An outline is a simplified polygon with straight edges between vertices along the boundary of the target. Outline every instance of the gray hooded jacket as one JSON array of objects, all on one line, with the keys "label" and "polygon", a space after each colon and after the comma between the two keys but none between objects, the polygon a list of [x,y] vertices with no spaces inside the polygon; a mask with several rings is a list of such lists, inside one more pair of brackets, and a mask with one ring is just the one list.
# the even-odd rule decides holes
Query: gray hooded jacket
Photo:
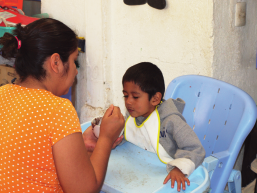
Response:
[{"label": "gray hooded jacket", "polygon": [[[182,158],[186,158],[190,160],[195,164],[195,168],[202,164],[205,157],[205,151],[202,145],[197,136],[190,126],[186,122],[185,118],[181,115],[184,109],[185,103],[182,99],[169,99],[162,102],[157,109],[159,113],[161,125],[160,130],[160,137],[159,142],[170,156],[175,159]],[[140,116],[136,118],[137,125],[141,125],[147,117]],[[174,167],[168,163],[167,166],[167,172],[171,171]],[[130,114],[127,113],[126,112],[126,120]]]}]

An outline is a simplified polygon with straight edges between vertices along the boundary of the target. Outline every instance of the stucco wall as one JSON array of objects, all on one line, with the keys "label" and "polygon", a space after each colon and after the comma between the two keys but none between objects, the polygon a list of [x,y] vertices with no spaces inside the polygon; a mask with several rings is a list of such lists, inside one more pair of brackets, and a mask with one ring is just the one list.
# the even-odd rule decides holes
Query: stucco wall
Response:
[{"label": "stucco wall", "polygon": [[166,9],[162,10],[158,10],[151,7],[146,4],[139,6],[127,6],[121,1],[111,1],[112,13],[111,19],[112,21],[112,54],[111,52],[113,71],[113,102],[121,106],[123,111],[125,110],[122,95],[122,85],[121,83],[122,77],[128,67],[137,63],[144,61],[149,61],[159,66],[163,73],[165,80],[166,88],[171,80],[178,76],[188,74],[199,74],[208,76],[212,76],[212,60],[213,28],[212,24],[213,14],[213,6],[212,1],[208,0],[203,1],[201,0],[190,1],[186,0],[168,0]]},{"label": "stucco wall", "polygon": [[208,76],[212,75],[212,50],[213,32],[212,25],[213,5],[211,1],[201,1],[189,2],[185,0],[167,1],[167,8],[164,10],[157,10],[147,5],[135,6],[127,6],[121,1],[103,1],[97,0],[93,2],[86,1],[86,13],[87,65],[87,89],[86,103],[82,108],[80,117],[82,122],[90,119],[96,115],[103,113],[106,108],[112,103],[121,107],[122,112],[125,112],[124,104],[122,96],[122,87],[121,83],[122,77],[128,67],[139,62],[148,61],[155,63],[160,67],[164,74],[166,85],[174,78],[180,75],[187,74],[200,74]]},{"label": "stucco wall", "polygon": [[64,0],[61,1],[57,0],[41,0],[41,12],[44,13],[48,13],[50,17],[57,19],[61,21],[73,29],[79,35],[84,35],[85,33],[85,0],[78,0],[74,1]]},{"label": "stucco wall", "polygon": [[242,27],[234,27],[236,0],[225,1],[213,0],[197,0],[193,1],[183,0],[167,0],[167,7],[163,10],[157,10],[147,5],[135,6],[126,6],[122,0],[79,0],[75,2],[67,0],[60,1],[42,0],[42,12],[47,12],[53,17],[62,21],[77,31],[78,35],[86,37],[86,54],[82,54],[79,58],[81,65],[77,79],[78,80],[76,106],[81,122],[89,120],[93,117],[102,114],[108,106],[112,103],[121,107],[123,114],[125,110],[122,95],[122,89],[121,80],[124,73],[129,66],[144,61],[149,61],[158,65],[163,72],[165,79],[166,87],[171,80],[178,76],[188,74],[197,74],[214,77],[223,80],[241,88],[247,92],[257,101],[256,83],[255,79],[256,71],[255,67],[257,38],[257,2],[253,0],[247,0],[246,25]]},{"label": "stucco wall", "polygon": [[86,37],[86,55],[80,57],[81,67],[77,78],[78,82],[76,106],[81,122],[86,121],[97,115],[102,114],[107,107],[112,103],[121,107],[122,112],[125,112],[124,104],[122,96],[122,88],[121,81],[124,73],[128,67],[139,62],[145,61],[149,61],[158,65],[163,72],[165,79],[166,86],[175,77],[185,74],[199,74],[208,76],[212,76],[212,60],[213,28],[212,24],[213,14],[213,4],[211,0],[204,1],[198,0],[194,1],[180,0],[168,0],[166,9],[162,10],[158,10],[151,7],[146,4],[139,6],[127,6],[121,1],[111,0],[107,1],[95,0],[82,0],[74,2],[67,0],[63,0],[61,5],[59,1],[46,0],[42,0],[42,12],[47,12],[52,17],[58,19],[66,24],[76,31],[80,35]]},{"label": "stucco wall", "polygon": [[[214,52],[213,67],[213,77],[230,83],[240,88],[245,91],[253,97],[257,103],[257,81],[256,58],[257,36],[257,0],[243,0],[239,1],[235,0],[226,1],[214,0],[214,41],[213,48]],[[235,27],[235,7],[237,2],[246,2],[246,25],[239,27]]]}]

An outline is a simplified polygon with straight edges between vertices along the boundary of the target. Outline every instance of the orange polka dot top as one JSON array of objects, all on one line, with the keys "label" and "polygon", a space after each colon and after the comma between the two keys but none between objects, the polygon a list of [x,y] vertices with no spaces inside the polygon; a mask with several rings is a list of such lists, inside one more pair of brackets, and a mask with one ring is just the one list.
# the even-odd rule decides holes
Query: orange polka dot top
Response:
[{"label": "orange polka dot top", "polygon": [[51,92],[40,89],[30,89],[16,85],[8,84],[0,87],[0,192],[63,192],[58,180],[54,163],[52,152],[52,146],[67,135],[77,132],[82,132],[77,114],[73,106],[69,100],[55,96]]}]

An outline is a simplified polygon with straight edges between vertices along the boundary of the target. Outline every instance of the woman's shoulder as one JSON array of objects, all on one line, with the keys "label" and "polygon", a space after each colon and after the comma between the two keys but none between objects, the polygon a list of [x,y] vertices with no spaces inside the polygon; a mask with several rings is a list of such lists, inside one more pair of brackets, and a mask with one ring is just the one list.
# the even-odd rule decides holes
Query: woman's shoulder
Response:
[{"label": "woman's shoulder", "polygon": [[12,84],[1,84],[0,87],[0,91],[7,90],[11,88],[12,86]]},{"label": "woman's shoulder", "polygon": [[54,108],[54,109],[61,108],[65,108],[63,107],[69,108],[73,108],[71,101],[65,98],[57,96],[48,91],[44,90],[38,90],[33,93],[37,96],[33,96],[35,97],[40,101],[44,101],[44,103],[48,106],[50,106]]},{"label": "woman's shoulder", "polygon": [[38,105],[36,104],[43,104],[43,106],[47,106],[51,107],[51,109],[57,108],[62,105],[71,106],[72,106],[72,103],[68,99],[57,96],[53,94],[49,91],[42,89],[34,89],[28,88],[13,84],[8,84],[1,87],[0,88],[0,95],[2,94],[6,95],[10,99],[16,99],[20,101],[27,102],[36,106]]}]

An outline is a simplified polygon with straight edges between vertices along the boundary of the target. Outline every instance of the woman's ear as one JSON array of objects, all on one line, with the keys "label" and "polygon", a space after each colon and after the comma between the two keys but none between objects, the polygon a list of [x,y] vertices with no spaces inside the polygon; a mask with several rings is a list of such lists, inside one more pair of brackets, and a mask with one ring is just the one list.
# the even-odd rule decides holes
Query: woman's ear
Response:
[{"label": "woman's ear", "polygon": [[53,72],[54,71],[56,73],[62,73],[63,69],[63,65],[61,59],[60,60],[60,55],[57,53],[55,53],[51,55],[50,58],[50,66]]},{"label": "woman's ear", "polygon": [[159,105],[162,99],[162,94],[159,92],[157,92],[151,99],[150,101],[153,106],[155,106]]}]

